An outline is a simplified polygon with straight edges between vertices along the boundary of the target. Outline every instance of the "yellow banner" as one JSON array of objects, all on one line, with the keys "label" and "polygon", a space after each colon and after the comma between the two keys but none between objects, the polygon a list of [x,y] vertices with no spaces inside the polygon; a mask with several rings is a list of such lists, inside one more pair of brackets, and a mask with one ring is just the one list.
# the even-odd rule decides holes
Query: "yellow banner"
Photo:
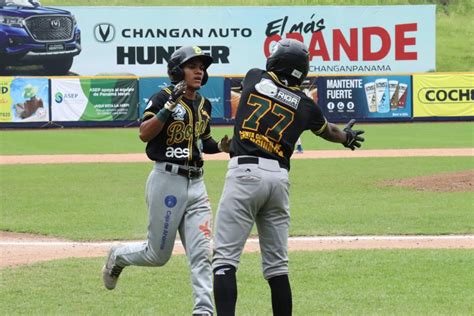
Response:
[{"label": "yellow banner", "polygon": [[474,116],[474,73],[460,73],[444,74],[417,74],[413,75],[413,117],[455,117]]},{"label": "yellow banner", "polygon": [[0,122],[12,122],[12,111],[11,104],[12,106],[11,89],[11,85],[14,77],[0,77]]}]

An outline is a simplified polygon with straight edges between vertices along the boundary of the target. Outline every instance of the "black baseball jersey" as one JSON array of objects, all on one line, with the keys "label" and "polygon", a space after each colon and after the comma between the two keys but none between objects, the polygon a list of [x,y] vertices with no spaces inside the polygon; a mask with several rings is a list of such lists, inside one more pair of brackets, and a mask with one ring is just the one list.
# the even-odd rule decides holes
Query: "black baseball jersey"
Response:
[{"label": "black baseball jersey", "polygon": [[[155,138],[148,142],[146,149],[147,156],[152,160],[161,162],[165,161],[182,164],[202,165],[202,159],[201,152],[208,153],[214,153],[219,152],[217,143],[212,139],[210,125],[212,107],[210,101],[199,94],[198,93],[195,100],[189,100],[184,97],[179,99],[175,109],[167,120],[161,131]],[[151,118],[162,109],[168,100],[174,86],[170,86],[153,95],[150,99],[143,115],[143,121]]]},{"label": "black baseball jersey", "polygon": [[289,87],[280,81],[274,73],[258,69],[251,69],[246,75],[242,83],[243,87],[235,120],[234,135],[232,140],[230,153],[231,157],[236,156],[249,155],[278,160],[281,165],[289,169],[290,165],[290,158],[293,153],[296,142],[303,131],[309,129],[320,135],[327,128],[327,121],[319,107],[298,87]]}]

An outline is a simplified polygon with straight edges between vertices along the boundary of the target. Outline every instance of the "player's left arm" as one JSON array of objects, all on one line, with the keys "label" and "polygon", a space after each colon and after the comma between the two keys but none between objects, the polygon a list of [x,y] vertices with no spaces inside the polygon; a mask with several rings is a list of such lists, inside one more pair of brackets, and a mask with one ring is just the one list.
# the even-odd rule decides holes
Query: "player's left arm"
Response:
[{"label": "player's left arm", "polygon": [[230,143],[231,141],[226,134],[219,142],[215,141],[211,135],[211,129],[210,122],[212,107],[209,101],[206,99],[206,105],[204,111],[208,117],[209,121],[204,132],[201,136],[203,147],[203,152],[208,154],[212,154],[222,152],[228,153],[230,149]]}]

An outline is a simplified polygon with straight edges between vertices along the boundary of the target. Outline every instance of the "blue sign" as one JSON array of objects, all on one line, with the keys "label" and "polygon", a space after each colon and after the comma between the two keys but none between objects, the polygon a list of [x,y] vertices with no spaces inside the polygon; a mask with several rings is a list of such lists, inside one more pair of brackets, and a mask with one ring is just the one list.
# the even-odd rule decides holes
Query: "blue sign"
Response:
[{"label": "blue sign", "polygon": [[318,102],[323,112],[329,120],[336,120],[356,118],[363,119],[407,119],[411,118],[412,109],[411,98],[411,76],[339,76],[337,77],[320,77],[317,79],[318,95]]},{"label": "blue sign", "polygon": [[[224,77],[210,77],[207,83],[198,92],[210,101],[212,105],[212,118],[224,118]],[[148,102],[152,95],[156,93],[170,85],[171,85],[170,80],[166,77],[147,77],[139,79],[139,117],[142,117]]]}]

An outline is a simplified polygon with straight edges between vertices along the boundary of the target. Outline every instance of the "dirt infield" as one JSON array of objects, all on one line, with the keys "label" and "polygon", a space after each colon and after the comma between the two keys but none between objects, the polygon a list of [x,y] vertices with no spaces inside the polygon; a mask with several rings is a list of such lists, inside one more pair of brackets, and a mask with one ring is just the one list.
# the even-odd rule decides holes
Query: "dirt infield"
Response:
[{"label": "dirt infield", "polygon": [[[474,148],[435,148],[433,149],[396,149],[351,151],[345,150],[329,150],[305,151],[304,153],[292,155],[292,159],[316,159],[339,158],[358,158],[381,157],[417,157],[430,156],[441,157],[464,156],[474,156]],[[133,154],[81,154],[59,155],[8,155],[0,156],[0,164],[52,164],[83,163],[116,163],[151,162],[144,153],[135,153]],[[228,154],[222,153],[221,154],[207,155],[204,160],[228,160]]]},{"label": "dirt infield", "polygon": [[[36,235],[5,232],[0,231],[0,251],[1,255],[0,268],[12,267],[44,261],[74,257],[105,257],[108,250],[115,243],[128,243],[132,241],[116,242],[76,242]],[[289,251],[324,251],[344,249],[443,249],[474,249],[474,235],[457,235],[455,236],[357,236],[293,237],[289,240]],[[254,252],[259,251],[258,239],[252,238],[247,241],[245,252]],[[177,239],[173,253],[178,254],[183,254],[184,250],[179,240]]]},{"label": "dirt infield", "polygon": [[[119,242],[77,242],[29,234],[22,234],[0,231],[0,268],[11,267],[45,261],[71,257],[98,257],[105,256],[111,245]],[[454,236],[350,236],[318,237],[294,237],[289,239],[289,250],[294,251],[313,251],[347,249],[389,249],[403,248],[407,249],[428,248],[457,248],[474,249],[474,235],[458,235]],[[307,151],[302,154],[295,154],[292,159],[348,158],[383,157],[459,156],[474,157],[474,148],[446,148],[444,149],[405,149],[389,150],[331,151]],[[137,162],[150,162],[145,154],[105,154],[101,155],[46,155],[0,156],[0,164],[45,164],[68,163],[114,163]],[[406,186],[423,191],[463,191],[472,192],[474,187],[474,169],[462,172],[381,182],[380,185]],[[259,251],[258,239],[249,239],[244,250],[248,252]],[[206,156],[205,160],[227,160],[228,156],[224,154]],[[180,254],[184,253],[181,243],[177,240],[174,252]]]}]

